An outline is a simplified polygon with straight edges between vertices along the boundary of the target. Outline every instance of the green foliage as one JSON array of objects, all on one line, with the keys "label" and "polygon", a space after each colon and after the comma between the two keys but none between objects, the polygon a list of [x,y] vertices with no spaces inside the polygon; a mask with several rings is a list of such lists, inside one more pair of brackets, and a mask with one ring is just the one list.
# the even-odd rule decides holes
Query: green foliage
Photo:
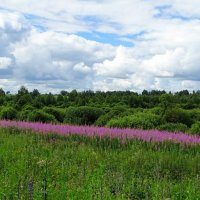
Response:
[{"label": "green foliage", "polygon": [[164,119],[166,122],[173,123],[181,123],[187,125],[189,128],[193,122],[189,113],[189,112],[186,111],[182,109],[174,108],[173,109],[169,109],[165,112]]},{"label": "green foliage", "polygon": [[32,98],[30,94],[25,94],[21,96],[20,96],[17,101],[16,106],[18,106],[20,108],[27,104],[31,104],[32,102]]},{"label": "green foliage", "polygon": [[177,123],[165,123],[167,124],[163,124],[157,127],[158,130],[164,130],[172,132],[185,132],[189,129],[188,128],[185,124]]},{"label": "green foliage", "polygon": [[43,111],[54,116],[58,122],[63,122],[64,121],[65,113],[63,109],[59,109],[54,107],[46,107],[42,109],[44,110]]},{"label": "green foliage", "polygon": [[122,106],[118,106],[113,108],[110,111],[105,114],[100,116],[95,123],[95,125],[100,126],[105,126],[108,122],[109,121],[114,118],[116,118],[124,116],[131,113],[129,112],[131,111],[127,110],[127,108]]},{"label": "green foliage", "polygon": [[200,121],[200,109],[192,109],[194,110],[189,110],[188,112],[190,116],[193,121]]},{"label": "green foliage", "polygon": [[95,121],[104,113],[103,110],[98,108],[86,106],[82,106],[80,107],[71,107],[67,109],[66,114],[64,121],[66,123],[72,124],[85,125],[89,125],[94,124]]},{"label": "green foliage", "polygon": [[19,112],[17,116],[19,116],[17,118],[21,121],[28,121],[28,116],[31,115],[32,111],[30,110],[21,110],[23,111]]},{"label": "green foliage", "polygon": [[[110,123],[116,124],[116,126],[126,127],[137,127],[146,129],[148,128],[157,128],[157,126],[148,119],[146,119],[148,115],[152,115],[160,116],[158,125],[163,124],[161,128],[165,127],[169,130],[170,128],[164,125],[169,123],[178,124],[184,124],[190,128],[192,124],[200,120],[200,92],[198,91],[191,93],[185,90],[173,94],[164,91],[154,90],[150,91],[144,90],[141,94],[130,91],[110,91],[106,92],[98,91],[84,91],[78,92],[77,90],[67,91],[61,91],[60,94],[54,94],[50,93],[46,94],[42,94],[36,89],[29,92],[26,87],[22,86],[16,94],[11,94],[10,92],[6,92],[0,88],[0,105],[2,108],[10,107],[17,110],[16,120],[28,120],[33,118],[28,116],[34,111],[43,110],[45,114],[49,114],[55,118],[57,122],[63,123],[82,124],[105,126]],[[146,113],[141,117],[132,117],[139,112]],[[173,125],[172,130],[176,130],[178,128]],[[124,118],[122,118],[127,116],[128,123]],[[134,121],[134,124],[129,123],[129,121]],[[27,109],[27,105],[31,107],[31,109]]]},{"label": "green foliage", "polygon": [[23,108],[23,110],[28,110],[32,111],[36,109],[31,105],[27,104],[29,105],[25,105]]},{"label": "green foliage", "polygon": [[97,199],[113,200],[120,199],[140,200],[144,199],[161,200],[173,199],[174,200],[196,200],[200,199],[200,194],[199,185],[200,181],[199,174],[200,170],[199,159],[200,146],[186,146],[168,143],[147,143],[140,141],[133,140],[127,144],[123,144],[116,140],[100,139],[96,138],[92,139],[79,136],[75,136],[63,137],[50,134],[46,135],[34,134],[28,131],[22,131],[15,129],[4,129],[0,128],[0,150],[1,154],[0,161],[0,199],[33,199],[38,200],[43,199],[56,200],[73,199],[88,200]]},{"label": "green foliage", "polygon": [[193,134],[197,134],[200,135],[200,121],[199,121],[195,123],[191,126],[191,127],[189,131],[189,133]]},{"label": "green foliage", "polygon": [[36,89],[34,89],[31,93],[32,98],[34,98],[40,95],[39,91]]},{"label": "green foliage", "polygon": [[21,86],[19,90],[18,89],[17,97],[18,97],[29,94],[29,93],[28,89],[24,86]]},{"label": "green foliage", "polygon": [[136,108],[141,106],[141,102],[140,97],[136,95],[131,95],[133,96],[130,96],[128,103],[131,108]]},{"label": "green foliage", "polygon": [[56,103],[56,99],[53,94],[49,93],[50,94],[45,94],[44,97],[44,101],[45,105],[49,106],[50,105],[55,105]]},{"label": "green foliage", "polygon": [[1,110],[0,114],[0,118],[3,119],[12,120],[17,119],[17,110],[11,107],[5,107]]},{"label": "green foliage", "polygon": [[34,100],[33,101],[33,106],[38,109],[42,108],[43,107],[45,102],[44,101],[44,97],[42,96],[36,96]]},{"label": "green foliage", "polygon": [[0,95],[0,106],[4,105],[5,102],[5,98],[4,97]]},{"label": "green foliage", "polygon": [[156,107],[149,109],[146,111],[156,115],[160,115],[162,112],[162,108],[160,107]]},{"label": "green foliage", "polygon": [[28,116],[36,109],[34,107],[30,105],[25,105],[27,106],[24,106],[22,110],[19,112],[18,113],[17,118],[22,121],[28,121]]},{"label": "green foliage", "polygon": [[135,115],[127,116],[121,118],[115,119],[111,119],[107,124],[108,127],[115,127],[124,128],[128,127],[129,128],[146,129],[153,129],[160,125],[161,121],[160,116],[154,114],[148,113],[136,113]]},{"label": "green foliage", "polygon": [[0,90],[0,96],[5,96],[5,92],[1,87]]},{"label": "green foliage", "polygon": [[56,118],[52,115],[44,112],[45,111],[39,110],[35,110],[32,112],[28,112],[28,115],[27,119],[28,121],[39,122],[46,122],[44,123],[49,122],[57,122]]}]

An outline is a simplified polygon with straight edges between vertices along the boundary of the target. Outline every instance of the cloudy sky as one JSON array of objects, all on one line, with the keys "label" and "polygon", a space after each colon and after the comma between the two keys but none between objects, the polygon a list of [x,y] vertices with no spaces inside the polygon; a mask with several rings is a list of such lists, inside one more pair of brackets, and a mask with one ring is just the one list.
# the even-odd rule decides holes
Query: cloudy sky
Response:
[{"label": "cloudy sky", "polygon": [[61,0],[57,1],[53,0],[0,0],[0,87],[15,93],[22,84],[30,89],[37,88],[42,92],[55,92],[74,89],[83,90],[131,90],[140,92],[144,89],[150,90],[154,89],[172,91],[187,89],[191,91],[200,89],[200,0]]}]

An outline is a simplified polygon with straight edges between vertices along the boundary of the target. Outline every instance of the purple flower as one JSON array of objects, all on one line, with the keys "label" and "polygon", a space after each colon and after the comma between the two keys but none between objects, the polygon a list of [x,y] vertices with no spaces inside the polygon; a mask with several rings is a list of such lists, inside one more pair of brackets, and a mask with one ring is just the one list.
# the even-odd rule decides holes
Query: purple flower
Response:
[{"label": "purple flower", "polygon": [[35,132],[46,133],[53,133],[61,135],[81,135],[91,137],[99,136],[100,138],[105,137],[122,139],[120,140],[124,141],[128,139],[138,139],[149,142],[152,141],[158,142],[169,141],[176,143],[189,144],[200,144],[200,137],[196,135],[189,135],[179,132],[181,133],[171,133],[166,131],[150,130],[142,130],[126,128],[127,129],[114,128],[110,128],[90,126],[85,126],[65,125],[58,124],[58,125],[53,124],[49,124],[37,122],[25,122],[4,120],[0,120],[0,127],[14,127],[22,129],[30,129]]}]

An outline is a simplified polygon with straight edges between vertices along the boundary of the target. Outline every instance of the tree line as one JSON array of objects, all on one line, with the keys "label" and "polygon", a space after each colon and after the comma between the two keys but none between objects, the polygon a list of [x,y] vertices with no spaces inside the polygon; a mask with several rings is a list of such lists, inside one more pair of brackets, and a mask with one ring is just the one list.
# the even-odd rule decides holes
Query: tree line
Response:
[{"label": "tree line", "polygon": [[125,128],[154,129],[185,132],[195,134],[200,134],[200,91],[193,91],[191,94],[188,90],[184,90],[174,93],[156,90],[149,91],[145,90],[140,94],[136,92],[128,91],[110,91],[106,92],[100,91],[84,91],[78,92],[77,90],[67,91],[62,91],[58,94],[54,94],[50,93],[46,94],[42,94],[36,89],[29,91],[26,87],[22,86],[15,95],[0,89],[0,118],[13,120],[36,121],[56,123],[61,123],[83,125],[90,125]]}]

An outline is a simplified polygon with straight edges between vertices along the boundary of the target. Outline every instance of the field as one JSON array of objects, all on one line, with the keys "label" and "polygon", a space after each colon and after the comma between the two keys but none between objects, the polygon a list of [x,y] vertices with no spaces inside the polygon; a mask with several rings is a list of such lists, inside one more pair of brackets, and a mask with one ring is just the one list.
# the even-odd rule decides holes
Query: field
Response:
[{"label": "field", "polygon": [[200,199],[200,145],[175,144],[170,142],[150,142],[134,139],[123,142],[116,138],[112,139],[95,137],[93,138],[77,135],[64,136],[52,134],[41,134],[28,130],[22,130],[14,128],[0,128],[0,199],[56,199],[83,199],[87,200],[100,199],[106,200],[119,199],[159,199],[196,200]]}]

